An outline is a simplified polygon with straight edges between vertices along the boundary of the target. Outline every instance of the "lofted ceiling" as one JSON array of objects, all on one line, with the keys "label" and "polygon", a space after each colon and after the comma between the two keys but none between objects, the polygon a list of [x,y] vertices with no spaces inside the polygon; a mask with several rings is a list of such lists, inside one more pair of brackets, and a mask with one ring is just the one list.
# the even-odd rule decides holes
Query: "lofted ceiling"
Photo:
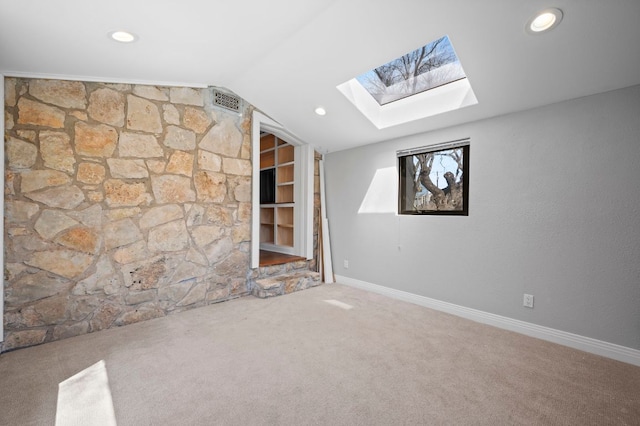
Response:
[{"label": "lofted ceiling", "polygon": [[[369,0],[179,0],[121,0],[99,1],[75,0],[0,0],[0,72],[4,75],[156,84],[223,87],[231,90],[285,126],[290,132],[324,152],[332,152],[624,87],[640,84],[640,0],[401,0],[391,1]],[[375,128],[335,87],[362,73],[442,36],[448,34],[479,101],[478,105],[380,130]],[[545,34],[529,35],[523,27],[534,13],[548,7],[558,7],[565,13],[560,26]],[[118,44],[106,36],[110,31],[124,28],[140,37],[134,44]],[[328,114],[320,118],[313,110],[321,104]]]}]

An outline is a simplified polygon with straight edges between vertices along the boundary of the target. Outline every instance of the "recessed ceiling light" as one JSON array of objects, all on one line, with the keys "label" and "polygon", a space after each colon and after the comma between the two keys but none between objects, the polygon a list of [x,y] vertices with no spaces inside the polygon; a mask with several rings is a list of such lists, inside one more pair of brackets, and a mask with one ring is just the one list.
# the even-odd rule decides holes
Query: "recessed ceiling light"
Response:
[{"label": "recessed ceiling light", "polygon": [[129,43],[135,41],[137,38],[134,34],[126,31],[122,31],[121,30],[117,31],[114,31],[109,33],[109,35],[113,40],[124,43]]},{"label": "recessed ceiling light", "polygon": [[320,106],[316,108],[315,111],[316,114],[322,116],[326,115],[326,110],[322,107]]},{"label": "recessed ceiling light", "polygon": [[527,32],[534,34],[538,34],[549,30],[556,27],[561,21],[563,17],[563,14],[561,10],[556,8],[550,8],[541,11],[536,14],[533,18],[528,21],[526,28]]}]

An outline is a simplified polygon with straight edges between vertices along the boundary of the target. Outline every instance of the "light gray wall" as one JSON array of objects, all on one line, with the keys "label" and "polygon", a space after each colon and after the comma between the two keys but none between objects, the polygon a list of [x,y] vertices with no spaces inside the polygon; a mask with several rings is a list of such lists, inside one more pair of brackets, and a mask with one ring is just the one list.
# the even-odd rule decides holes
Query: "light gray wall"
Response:
[{"label": "light gray wall", "polygon": [[[640,350],[640,86],[627,88],[442,130],[329,154],[326,158],[327,205],[335,273],[344,276]],[[394,213],[358,213],[377,170],[396,166],[396,150],[439,143],[466,137],[471,137],[469,217],[423,216],[398,216]],[[383,188],[380,205],[384,207],[395,202],[395,193]],[[522,307],[523,292],[535,295],[535,309]],[[350,262],[347,270],[342,263],[345,259]]]}]

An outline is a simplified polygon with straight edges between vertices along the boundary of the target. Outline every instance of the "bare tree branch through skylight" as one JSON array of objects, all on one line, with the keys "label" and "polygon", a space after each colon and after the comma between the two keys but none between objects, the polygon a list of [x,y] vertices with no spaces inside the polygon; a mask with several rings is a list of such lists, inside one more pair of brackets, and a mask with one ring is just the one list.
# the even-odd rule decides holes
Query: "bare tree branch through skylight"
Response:
[{"label": "bare tree branch through skylight", "polygon": [[356,78],[359,82],[381,106],[394,101],[411,96],[467,77],[466,76],[451,44],[448,37],[445,36],[430,43],[361,75]]}]

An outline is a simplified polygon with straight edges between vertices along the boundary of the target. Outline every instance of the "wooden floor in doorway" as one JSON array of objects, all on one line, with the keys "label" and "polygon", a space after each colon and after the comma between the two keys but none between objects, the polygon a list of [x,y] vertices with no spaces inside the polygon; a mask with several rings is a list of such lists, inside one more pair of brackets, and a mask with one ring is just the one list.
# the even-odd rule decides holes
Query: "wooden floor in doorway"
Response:
[{"label": "wooden floor in doorway", "polygon": [[285,254],[264,250],[260,250],[259,257],[259,267],[278,265],[293,262],[300,260],[305,260],[305,258],[303,257]]}]

